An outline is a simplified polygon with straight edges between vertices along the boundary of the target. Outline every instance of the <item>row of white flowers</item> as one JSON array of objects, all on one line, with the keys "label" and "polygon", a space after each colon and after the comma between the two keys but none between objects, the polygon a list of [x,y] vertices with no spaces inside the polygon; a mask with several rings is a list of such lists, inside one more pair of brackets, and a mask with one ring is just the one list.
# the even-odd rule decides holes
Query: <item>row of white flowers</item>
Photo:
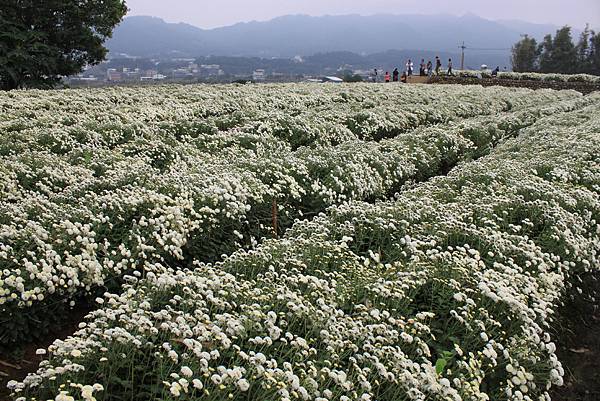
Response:
[{"label": "row of white flowers", "polygon": [[[575,92],[560,92],[477,88],[470,92],[461,87],[444,87],[440,109],[432,103],[430,89],[392,88],[389,93],[369,85],[322,89],[318,86],[297,85],[281,87],[261,87],[251,94],[244,87],[163,87],[148,95],[145,89],[109,89],[97,92],[71,91],[47,93],[16,92],[3,95],[2,136],[0,143],[0,302],[1,340],[6,343],[23,341],[36,332],[34,323],[53,313],[22,313],[26,308],[76,300],[74,296],[106,284],[132,270],[141,270],[145,262],[219,259],[220,255],[253,244],[270,230],[272,200],[277,201],[281,223],[347,200],[370,200],[388,197],[409,180],[420,180],[440,173],[462,160],[485,153],[502,139],[546,115],[581,108],[588,100]],[[310,147],[297,148],[291,143],[317,127],[315,108],[325,111],[322,126],[336,126],[335,130],[316,130]],[[283,116],[303,115],[304,126],[283,135],[279,129]],[[209,116],[227,119],[233,114],[244,120],[242,125],[219,132],[220,123]],[[387,97],[391,103],[371,113],[359,108],[379,97]],[[421,103],[413,114],[408,99],[419,94]],[[453,118],[460,121],[430,126]],[[67,112],[74,104],[81,113]],[[104,110],[110,101],[122,107],[117,106]],[[256,104],[245,105],[251,95]],[[359,136],[338,134],[346,130]]]},{"label": "row of white flowers", "polygon": [[146,277],[128,276],[124,292],[97,299],[102,308],[91,313],[75,335],[48,348],[48,359],[22,383],[10,382],[15,398],[96,399],[315,400],[396,400],[549,400],[548,388],[562,383],[563,371],[548,329],[566,288],[583,272],[600,267],[600,219],[600,95],[586,96],[587,107],[567,113],[557,113],[539,120],[483,158],[457,167],[449,176],[438,177],[400,193],[393,201],[375,203],[350,202],[334,207],[312,220],[298,222],[283,240],[268,240],[254,250],[240,251],[216,264],[194,263],[194,269],[169,268],[164,264],[146,262]]},{"label": "row of white flowers", "polygon": [[[523,72],[525,73],[513,72],[508,72],[502,71],[497,74],[497,79],[519,80],[555,82],[576,82],[594,84],[600,84],[600,76],[587,74],[569,74],[547,73]],[[480,78],[478,77],[488,78],[492,77],[490,70],[481,71],[475,70],[460,70],[456,72],[460,77],[473,78]]]}]

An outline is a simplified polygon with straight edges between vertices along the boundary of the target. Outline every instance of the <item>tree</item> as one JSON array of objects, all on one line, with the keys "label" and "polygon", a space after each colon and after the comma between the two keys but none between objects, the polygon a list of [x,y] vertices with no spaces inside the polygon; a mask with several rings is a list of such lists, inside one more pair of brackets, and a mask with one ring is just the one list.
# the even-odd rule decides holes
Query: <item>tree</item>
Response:
[{"label": "tree", "polygon": [[519,72],[539,71],[543,73],[584,73],[600,75],[600,33],[596,33],[587,25],[581,34],[577,46],[573,43],[570,27],[566,26],[558,30],[554,38],[549,34],[545,36],[542,42],[538,45],[534,39],[524,35],[522,39],[512,47],[512,57],[513,70]]},{"label": "tree", "polygon": [[536,40],[527,35],[523,35],[523,38],[513,46],[511,60],[514,72],[528,72],[535,71],[537,67],[538,47]]},{"label": "tree", "polygon": [[598,33],[591,32],[590,39],[590,46],[588,60],[589,58],[589,66],[590,70],[588,72],[593,74],[600,75],[600,32]]},{"label": "tree", "polygon": [[588,24],[580,35],[580,39],[576,47],[577,55],[577,66],[578,71],[582,72],[589,71],[591,68],[590,49],[591,51],[591,38],[594,33],[590,29]]},{"label": "tree", "polygon": [[0,89],[7,90],[26,87],[49,88],[58,83],[61,77],[75,74],[81,71],[85,66],[97,64],[106,58],[107,50],[102,44],[112,35],[112,30],[122,19],[127,11],[125,0],[1,0],[0,13]]},{"label": "tree", "polygon": [[553,62],[553,41],[552,36],[549,34],[544,37],[544,38],[538,49],[539,59],[539,70],[542,72],[547,72],[554,69]]},{"label": "tree", "polygon": [[577,50],[573,42],[571,34],[571,29],[568,25],[556,31],[554,39],[548,34],[540,47],[540,71],[544,73],[565,73],[565,74],[577,72]]},{"label": "tree", "polygon": [[351,83],[359,82],[363,82],[363,78],[360,75],[351,73],[345,73],[343,77],[344,82]]},{"label": "tree", "polygon": [[566,26],[557,31],[553,41],[553,47],[552,58],[554,71],[549,71],[547,72],[564,73],[573,73],[577,71],[577,50],[573,42],[571,34],[571,27]]}]

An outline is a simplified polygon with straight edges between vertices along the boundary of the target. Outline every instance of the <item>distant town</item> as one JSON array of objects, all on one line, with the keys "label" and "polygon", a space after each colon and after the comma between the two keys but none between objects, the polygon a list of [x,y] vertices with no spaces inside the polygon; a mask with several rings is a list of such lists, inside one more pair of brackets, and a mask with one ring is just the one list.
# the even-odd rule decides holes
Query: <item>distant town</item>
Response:
[{"label": "distant town", "polygon": [[[366,56],[348,52],[338,52],[324,53],[306,57],[297,56],[291,59],[277,58],[207,56],[196,58],[137,58],[124,55],[117,55],[95,66],[86,69],[80,74],[65,78],[64,83],[73,86],[96,86],[116,84],[151,83],[177,82],[182,83],[205,83],[248,82],[298,82],[331,78],[358,81],[372,79],[373,70],[377,68],[382,74],[395,68],[402,68],[407,59],[411,57],[416,61],[419,52],[389,51],[383,53]],[[431,52],[422,52],[422,58],[434,59],[435,55]],[[444,57],[451,57],[446,53],[439,53]]]},{"label": "distant town", "polygon": [[[133,68],[113,65],[108,68],[104,66],[97,66],[89,69],[80,74],[66,78],[65,83],[77,85],[133,83],[144,82],[148,83],[169,82],[212,83],[222,83],[235,81],[272,82],[285,82],[302,81],[307,79],[316,78],[316,75],[308,74],[297,74],[286,72],[268,71],[264,69],[255,69],[246,73],[231,73],[218,64],[200,64],[193,60],[186,60],[177,59],[168,61],[169,67],[161,67],[162,62],[157,60],[154,68],[143,68],[137,67]],[[367,72],[364,72],[366,78]]]}]

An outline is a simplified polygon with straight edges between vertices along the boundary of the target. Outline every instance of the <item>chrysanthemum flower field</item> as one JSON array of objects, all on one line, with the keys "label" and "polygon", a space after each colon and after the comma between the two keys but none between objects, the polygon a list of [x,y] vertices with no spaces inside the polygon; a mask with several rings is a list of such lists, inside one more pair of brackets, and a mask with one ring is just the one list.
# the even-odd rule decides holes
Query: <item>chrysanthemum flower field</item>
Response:
[{"label": "chrysanthemum flower field", "polygon": [[445,85],[293,85],[172,86],[5,93],[0,97],[0,346],[6,350],[35,342],[69,319],[70,308],[94,305],[73,335],[37,352],[45,357],[36,373],[8,385],[16,400],[363,400],[550,400],[549,389],[562,384],[564,371],[556,352],[552,329],[567,294],[576,290],[581,276],[600,269],[600,93],[584,96],[576,92]]}]

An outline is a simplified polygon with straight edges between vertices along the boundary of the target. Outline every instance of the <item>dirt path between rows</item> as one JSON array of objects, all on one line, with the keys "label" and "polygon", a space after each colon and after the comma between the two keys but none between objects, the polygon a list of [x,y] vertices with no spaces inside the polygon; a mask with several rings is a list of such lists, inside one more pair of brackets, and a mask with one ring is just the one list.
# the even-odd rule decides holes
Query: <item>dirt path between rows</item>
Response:
[{"label": "dirt path between rows", "polygon": [[0,353],[0,401],[6,401],[10,400],[10,392],[7,388],[7,383],[11,380],[22,381],[28,374],[36,371],[40,362],[43,360],[42,356],[36,354],[37,349],[41,348],[46,349],[57,339],[63,340],[72,335],[78,328],[78,324],[83,321],[85,316],[92,308],[83,304],[70,312],[69,318],[65,319],[65,323],[48,334],[42,341],[25,345],[24,349],[17,351],[14,355],[9,355]]},{"label": "dirt path between rows", "polygon": [[579,296],[576,291],[574,299],[567,304],[560,313],[564,317],[560,325],[560,330],[557,343],[557,351],[559,359],[563,364],[565,371],[564,386],[553,391],[552,396],[552,401],[600,401],[600,274],[584,276],[582,286],[583,294]]}]

